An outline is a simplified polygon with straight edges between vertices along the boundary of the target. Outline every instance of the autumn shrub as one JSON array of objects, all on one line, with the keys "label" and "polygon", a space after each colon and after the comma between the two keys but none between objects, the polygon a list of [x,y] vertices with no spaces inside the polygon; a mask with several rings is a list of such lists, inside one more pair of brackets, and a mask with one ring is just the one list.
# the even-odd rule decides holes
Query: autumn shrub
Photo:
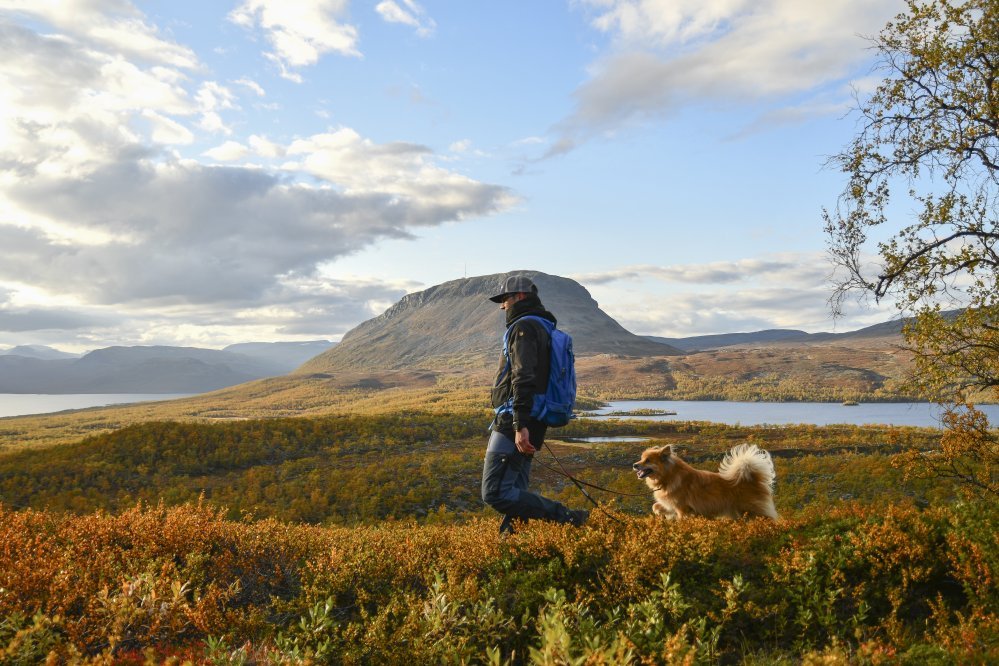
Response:
[{"label": "autumn shrub", "polygon": [[595,514],[586,529],[530,523],[513,536],[499,538],[494,520],[474,519],[452,526],[405,523],[322,528],[265,521],[232,521],[205,505],[136,508],[117,514],[68,515],[0,508],[0,663],[33,663],[48,655],[83,655],[117,664],[150,648],[158,654],[198,654],[207,663],[498,663],[699,663],[827,659],[838,654],[851,663],[915,663],[923,657],[970,664],[999,658],[996,576],[999,572],[999,520],[995,506],[971,503],[930,507],[845,503],[840,506],[809,509],[779,521],[675,521]]}]

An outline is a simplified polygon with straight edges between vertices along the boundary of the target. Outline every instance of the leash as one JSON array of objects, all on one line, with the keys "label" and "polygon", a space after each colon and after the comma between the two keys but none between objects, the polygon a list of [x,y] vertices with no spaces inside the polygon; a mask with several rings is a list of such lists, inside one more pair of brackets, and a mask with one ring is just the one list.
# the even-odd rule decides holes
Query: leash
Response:
[{"label": "leash", "polygon": [[[565,477],[577,483],[590,488],[617,495],[627,497],[647,497],[648,493],[627,493],[608,488],[588,482],[573,476],[564,471],[564,466],[561,470],[545,463],[535,458],[535,462],[548,470]],[[547,449],[554,459],[561,464],[550,449]]]},{"label": "leash", "polygon": [[623,520],[611,514],[598,503],[592,497],[587,491],[584,486],[588,486],[593,488],[620,495],[631,496],[644,496],[642,495],[623,493],[585,482],[578,479],[569,473],[565,468],[561,461],[555,454],[547,442],[544,442],[544,446],[561,469],[557,469],[537,460],[543,467],[560,474],[571,481],[580,491],[596,508],[613,521],[622,524],[626,524]]}]

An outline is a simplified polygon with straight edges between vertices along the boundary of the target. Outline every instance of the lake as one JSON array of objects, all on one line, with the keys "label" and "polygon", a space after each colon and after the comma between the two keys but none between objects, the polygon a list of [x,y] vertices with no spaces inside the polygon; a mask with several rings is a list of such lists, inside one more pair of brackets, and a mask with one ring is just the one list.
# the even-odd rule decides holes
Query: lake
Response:
[{"label": "lake", "polygon": [[[877,424],[903,426],[940,427],[940,408],[937,404],[917,403],[864,403],[854,406],[846,406],[839,403],[785,403],[763,402],[629,400],[612,402],[596,412],[597,418],[636,418],[652,420],[707,421],[732,425],[766,425],[808,424],[819,425],[848,424],[854,425]],[[609,412],[625,412],[635,410],[651,410],[676,412],[676,415],[626,416],[615,417],[605,416]],[[980,405],[980,409],[988,416],[992,424],[999,424],[999,405]]]},{"label": "lake", "polygon": [[0,417],[5,417],[56,412],[65,410],[149,401],[167,400],[189,396],[194,394],[183,393],[183,394],[23,394],[0,394]]}]

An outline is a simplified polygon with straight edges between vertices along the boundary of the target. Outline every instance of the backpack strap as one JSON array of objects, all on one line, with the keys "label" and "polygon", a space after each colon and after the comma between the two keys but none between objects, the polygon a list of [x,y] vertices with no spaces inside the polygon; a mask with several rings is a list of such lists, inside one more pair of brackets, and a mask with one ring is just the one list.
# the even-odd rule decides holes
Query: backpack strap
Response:
[{"label": "backpack strap", "polygon": [[[526,319],[534,320],[542,324],[549,336],[549,346],[551,332],[556,327],[555,323],[541,316],[528,314],[520,317],[509,325],[503,335],[503,355],[506,360],[504,367],[493,386],[500,386],[506,379],[512,370],[512,362],[509,349],[512,330],[516,324]],[[494,410],[497,417],[501,414],[506,413],[512,413],[512,403],[513,399],[512,395],[508,400]]]}]

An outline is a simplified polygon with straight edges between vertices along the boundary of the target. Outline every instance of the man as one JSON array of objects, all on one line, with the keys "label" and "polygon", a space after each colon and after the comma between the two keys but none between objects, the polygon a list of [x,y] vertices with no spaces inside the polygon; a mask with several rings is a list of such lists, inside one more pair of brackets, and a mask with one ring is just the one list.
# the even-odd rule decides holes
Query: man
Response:
[{"label": "man", "polygon": [[527,276],[513,275],[505,279],[498,294],[489,298],[506,312],[508,358],[502,357],[492,393],[492,404],[497,410],[486,451],[481,488],[483,501],[505,516],[499,528],[501,533],[513,533],[513,519],[540,519],[579,526],[585,523],[589,514],[586,510],[570,510],[560,503],[527,491],[533,454],[542,448],[548,425],[530,416],[534,395],[547,389],[550,360],[549,353],[549,334],[543,324],[525,316],[534,315],[556,323],[554,315],[545,309],[540,300],[537,288]]}]

